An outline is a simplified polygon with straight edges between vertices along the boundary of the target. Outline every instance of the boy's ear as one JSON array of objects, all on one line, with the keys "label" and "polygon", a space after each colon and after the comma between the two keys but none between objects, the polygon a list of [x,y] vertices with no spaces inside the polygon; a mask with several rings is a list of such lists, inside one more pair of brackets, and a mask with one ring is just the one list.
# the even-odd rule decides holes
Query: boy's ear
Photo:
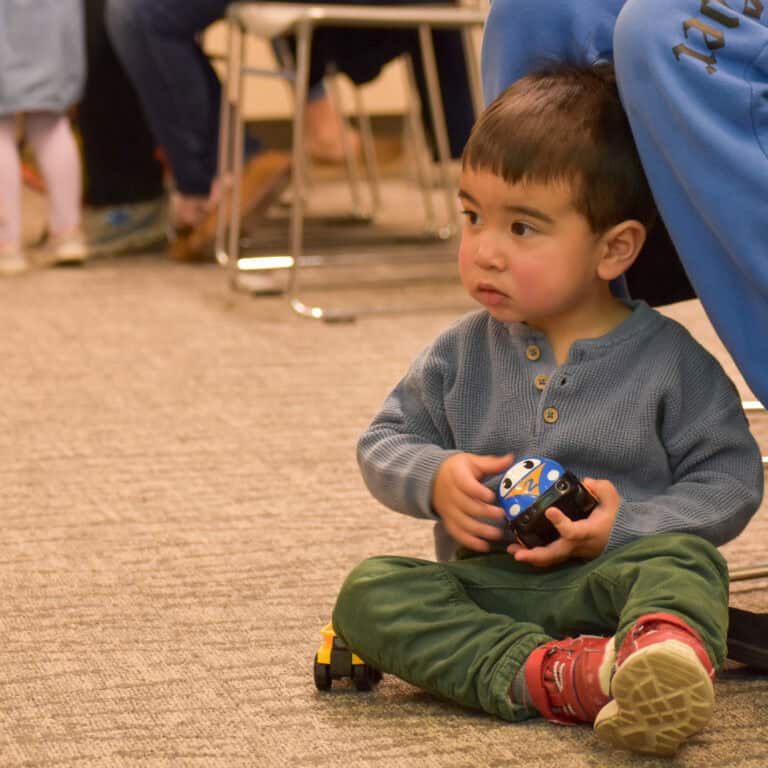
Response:
[{"label": "boy's ear", "polygon": [[624,273],[630,267],[637,257],[646,239],[646,227],[637,220],[626,220],[614,226],[602,235],[603,247],[603,254],[598,267],[598,274],[601,279],[608,281],[615,279]]}]

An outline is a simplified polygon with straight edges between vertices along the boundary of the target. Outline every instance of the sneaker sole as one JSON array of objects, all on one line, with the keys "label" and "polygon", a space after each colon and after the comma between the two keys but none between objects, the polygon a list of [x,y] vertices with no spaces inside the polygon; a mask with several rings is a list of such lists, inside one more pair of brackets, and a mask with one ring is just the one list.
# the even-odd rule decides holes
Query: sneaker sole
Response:
[{"label": "sneaker sole", "polygon": [[147,250],[154,246],[161,246],[165,244],[167,236],[166,226],[153,225],[153,229],[149,230],[137,227],[137,231],[114,236],[112,240],[96,241],[88,243],[88,257],[115,255],[131,252]]},{"label": "sneaker sole", "polygon": [[661,644],[649,646],[634,653],[619,668],[612,681],[611,691],[614,698],[599,713],[594,724],[595,731],[599,737],[615,745],[632,751],[658,755],[673,755],[685,739],[704,728],[711,718],[714,702],[714,687],[705,669],[691,648],[680,642],[670,640]]},{"label": "sneaker sole", "polygon": [[84,265],[87,259],[86,254],[68,254],[66,255],[55,255],[52,262],[54,266],[61,267],[76,267]]}]

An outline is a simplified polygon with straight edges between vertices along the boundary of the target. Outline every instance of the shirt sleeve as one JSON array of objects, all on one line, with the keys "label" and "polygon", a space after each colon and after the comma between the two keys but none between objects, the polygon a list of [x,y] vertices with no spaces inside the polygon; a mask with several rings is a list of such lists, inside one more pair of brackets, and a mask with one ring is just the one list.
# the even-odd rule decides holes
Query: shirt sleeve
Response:
[{"label": "shirt sleeve", "polygon": [[614,549],[642,536],[666,532],[685,532],[698,535],[718,546],[735,538],[745,527],[760,505],[763,493],[764,474],[759,449],[751,433],[738,393],[717,362],[703,350],[687,350],[677,364],[679,381],[686,383],[670,387],[670,394],[664,403],[661,432],[667,452],[672,481],[664,492],[644,498],[624,499],[617,515],[606,551]]},{"label": "shirt sleeve", "polygon": [[443,408],[443,396],[448,366],[445,352],[438,341],[415,360],[408,372],[387,398],[382,408],[358,442],[358,461],[364,481],[375,498],[392,509],[415,517],[435,520],[439,519],[431,507],[433,477],[444,459],[456,452],[452,432]]}]

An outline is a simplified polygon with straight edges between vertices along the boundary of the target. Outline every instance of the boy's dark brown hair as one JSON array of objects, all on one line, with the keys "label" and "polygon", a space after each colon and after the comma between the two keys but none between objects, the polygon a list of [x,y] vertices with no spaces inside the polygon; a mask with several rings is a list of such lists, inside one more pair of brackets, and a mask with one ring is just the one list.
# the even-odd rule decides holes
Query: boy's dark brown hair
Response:
[{"label": "boy's dark brown hair", "polygon": [[619,98],[612,65],[587,66],[553,65],[524,77],[505,90],[482,114],[473,129],[462,157],[462,168],[489,171],[510,183],[529,182],[546,183],[564,181],[573,187],[575,208],[587,218],[593,232],[600,233],[624,220],[635,219],[649,227],[655,217],[655,205],[642,168],[627,118]]}]

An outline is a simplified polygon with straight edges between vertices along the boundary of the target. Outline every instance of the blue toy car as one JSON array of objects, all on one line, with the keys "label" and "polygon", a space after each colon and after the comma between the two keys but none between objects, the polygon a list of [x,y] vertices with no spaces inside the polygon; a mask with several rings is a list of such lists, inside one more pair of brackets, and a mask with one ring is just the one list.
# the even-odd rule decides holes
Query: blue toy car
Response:
[{"label": "blue toy car", "polygon": [[598,502],[589,490],[572,473],[567,471],[556,461],[540,457],[526,457],[513,464],[503,475],[498,487],[498,497],[507,519],[507,531],[511,540],[528,547],[545,546],[559,537],[559,533],[546,517],[545,512],[550,507],[556,507],[572,520],[579,520],[587,518]]},{"label": "blue toy car", "polygon": [[560,464],[553,460],[539,457],[527,457],[518,461],[507,470],[501,479],[498,489],[499,498],[508,520],[512,520],[529,507],[558,480],[565,474],[565,470]]}]

